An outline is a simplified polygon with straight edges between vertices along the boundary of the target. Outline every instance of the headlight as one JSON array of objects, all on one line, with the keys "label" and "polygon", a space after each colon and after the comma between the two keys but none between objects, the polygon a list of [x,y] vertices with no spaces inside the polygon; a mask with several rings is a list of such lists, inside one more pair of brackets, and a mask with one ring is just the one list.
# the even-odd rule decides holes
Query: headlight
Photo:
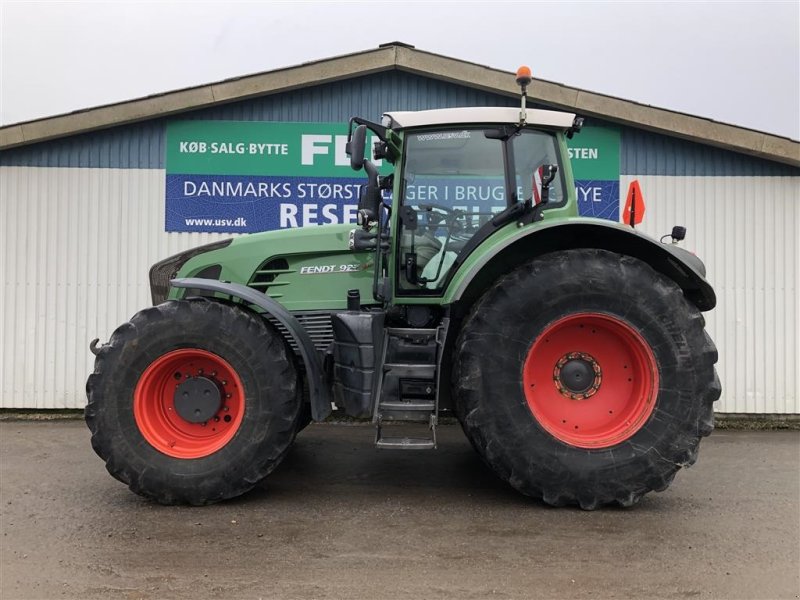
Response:
[{"label": "headlight", "polygon": [[193,257],[203,253],[227,247],[232,241],[232,239],[225,240],[197,247],[181,253],[174,255],[154,264],[149,271],[149,276],[152,300],[154,305],[160,304],[166,300],[169,293],[170,281],[175,278],[182,266]]}]

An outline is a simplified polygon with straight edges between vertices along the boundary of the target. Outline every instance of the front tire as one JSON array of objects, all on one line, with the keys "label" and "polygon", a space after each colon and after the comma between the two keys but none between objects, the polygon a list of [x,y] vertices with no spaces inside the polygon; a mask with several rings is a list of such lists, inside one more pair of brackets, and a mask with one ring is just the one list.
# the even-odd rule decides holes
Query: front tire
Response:
[{"label": "front tire", "polygon": [[300,408],[300,388],[290,349],[277,331],[260,316],[237,307],[202,299],[169,302],[140,311],[127,323],[118,328],[97,355],[94,372],[87,381],[88,404],[85,413],[95,451],[105,462],[109,472],[137,493],[165,504],[208,504],[243,494],[263,479],[279,464],[293,441]]},{"label": "front tire", "polygon": [[714,368],[718,353],[704,330],[704,320],[697,308],[687,301],[676,284],[637,259],[601,250],[577,249],[541,256],[499,280],[479,301],[464,324],[456,348],[453,383],[457,413],[467,436],[490,467],[502,478],[524,494],[540,498],[550,505],[578,504],[586,510],[610,503],[631,506],[649,491],[666,489],[679,468],[695,463],[700,438],[713,431],[713,405],[721,390]]}]

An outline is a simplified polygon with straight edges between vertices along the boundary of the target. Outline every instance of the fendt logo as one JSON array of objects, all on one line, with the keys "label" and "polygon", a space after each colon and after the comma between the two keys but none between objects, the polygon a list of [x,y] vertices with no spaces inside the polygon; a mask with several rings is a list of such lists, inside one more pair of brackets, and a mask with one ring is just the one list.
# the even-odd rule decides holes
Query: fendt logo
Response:
[{"label": "fendt logo", "polygon": [[352,264],[342,264],[338,265],[317,265],[300,267],[300,275],[320,274],[343,273],[348,273],[360,271],[366,269],[368,265]]}]

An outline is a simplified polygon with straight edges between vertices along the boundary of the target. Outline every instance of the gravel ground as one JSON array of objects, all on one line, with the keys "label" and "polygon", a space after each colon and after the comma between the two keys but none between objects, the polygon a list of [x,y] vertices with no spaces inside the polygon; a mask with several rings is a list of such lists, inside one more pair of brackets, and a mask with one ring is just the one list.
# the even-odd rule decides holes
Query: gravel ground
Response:
[{"label": "gravel ground", "polygon": [[0,422],[0,599],[27,598],[422,598],[463,599],[481,598],[800,598],[800,431],[719,431],[703,442],[698,465],[680,473],[668,491],[649,495],[633,509],[553,509],[521,496],[494,478],[483,466],[456,425],[440,428],[440,449],[433,452],[379,452],[372,448],[372,428],[361,425],[313,425],[303,432],[288,458],[263,486],[241,499],[205,508],[162,507],[137,497],[109,476],[90,447],[88,429],[77,421],[31,422]]}]

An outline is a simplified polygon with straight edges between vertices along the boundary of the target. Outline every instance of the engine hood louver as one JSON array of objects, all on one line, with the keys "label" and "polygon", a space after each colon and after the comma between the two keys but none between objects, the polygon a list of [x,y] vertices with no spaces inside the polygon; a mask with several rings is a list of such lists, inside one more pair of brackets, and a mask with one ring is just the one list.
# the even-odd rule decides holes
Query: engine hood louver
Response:
[{"label": "engine hood louver", "polygon": [[[333,342],[333,332],[330,312],[308,312],[306,313],[293,313],[305,330],[307,331],[313,342],[315,347],[319,352],[324,353]],[[271,316],[266,316],[267,320],[275,326],[288,341],[295,353],[299,352],[297,346],[292,337],[283,325]]]},{"label": "engine hood louver", "polygon": [[251,278],[247,285],[273,298],[279,298],[283,296],[280,292],[280,287],[288,285],[290,282],[280,280],[280,275],[292,273],[296,271],[289,268],[288,261],[284,258],[270,258],[260,265]]},{"label": "engine hood louver", "polygon": [[[265,260],[254,273],[247,286],[259,291],[273,298],[280,298],[284,295],[280,293],[283,286],[289,286],[291,282],[280,279],[282,275],[295,273],[297,269],[290,269],[287,259],[278,257]],[[300,323],[310,336],[317,350],[324,353],[333,341],[333,334],[330,313],[326,311],[310,311],[293,313]],[[292,337],[283,325],[276,319],[270,315],[266,315],[266,319],[276,327],[289,342],[293,350],[297,353],[298,349]]]}]

